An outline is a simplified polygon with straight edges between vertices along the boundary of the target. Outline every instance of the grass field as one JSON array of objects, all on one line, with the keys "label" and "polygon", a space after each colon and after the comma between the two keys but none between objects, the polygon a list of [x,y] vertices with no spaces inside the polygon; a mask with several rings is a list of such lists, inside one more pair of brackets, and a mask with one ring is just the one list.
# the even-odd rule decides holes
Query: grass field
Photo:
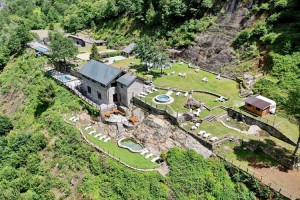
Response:
[{"label": "grass field", "polygon": [[[84,134],[90,142],[91,142],[108,153],[108,154],[112,155],[122,161],[133,167],[144,169],[153,169],[159,166],[157,165],[159,164],[153,163],[151,161],[152,157],[147,160],[147,159],[138,153],[134,153],[126,149],[122,148],[120,148],[117,144],[117,142],[112,139],[106,143],[102,140],[101,142],[99,139],[94,138],[94,135],[98,133],[100,131],[97,131],[98,130],[92,128],[86,131],[84,129],[85,126],[80,125],[85,123],[81,122],[83,121],[79,121],[78,124],[83,128],[81,128]],[[94,130],[98,132],[92,135],[87,134],[93,130]],[[66,116],[66,119],[70,119],[71,115],[67,115],[69,116]]]},{"label": "grass field", "polygon": [[[242,105],[242,99],[238,95],[238,85],[235,81],[228,79],[223,78],[220,80],[216,80],[216,75],[202,70],[197,74],[194,69],[190,68],[189,69],[187,64],[181,65],[177,63],[174,63],[172,68],[163,70],[164,77],[160,77],[160,70],[154,70],[151,72],[147,72],[142,69],[138,69],[137,74],[142,77],[149,74],[153,76],[153,81],[156,87],[173,88],[177,88],[181,90],[187,91],[198,90],[204,90],[216,93],[231,99],[228,102],[228,106],[238,106]],[[178,73],[187,73],[187,77],[185,78],[179,76]],[[205,77],[209,78],[207,84],[201,80]],[[170,72],[175,71],[174,75],[167,76]],[[211,101],[216,98],[210,98],[210,102]]]},{"label": "grass field", "polygon": [[122,161],[130,165],[131,166],[143,169],[149,169],[158,167],[158,165],[154,163],[151,162],[151,158],[147,159],[146,159],[138,153],[134,153],[129,151],[129,150],[122,148],[118,146],[116,141],[112,140],[111,140],[106,143],[97,139],[95,139],[93,135],[90,135],[87,133],[91,131],[85,131],[84,133],[88,139],[90,141],[96,145],[110,154],[118,158]]},{"label": "grass field", "polygon": [[122,69],[130,67],[132,64],[130,63],[133,63],[140,64],[140,60],[138,59],[133,58],[130,58],[126,59],[117,61],[112,64],[111,65],[111,66],[116,67]]}]

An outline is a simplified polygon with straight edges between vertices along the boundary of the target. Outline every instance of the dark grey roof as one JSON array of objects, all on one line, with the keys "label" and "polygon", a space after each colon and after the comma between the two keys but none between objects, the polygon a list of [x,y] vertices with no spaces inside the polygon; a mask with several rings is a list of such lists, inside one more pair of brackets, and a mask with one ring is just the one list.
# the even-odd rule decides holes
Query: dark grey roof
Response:
[{"label": "dark grey roof", "polygon": [[253,107],[259,108],[263,110],[267,108],[272,104],[268,102],[261,99],[257,98],[257,96],[253,96],[253,97],[246,98],[244,101],[249,104],[255,106]]},{"label": "dark grey roof", "polygon": [[110,82],[114,80],[117,76],[121,74],[122,72],[120,69],[112,67],[100,62],[94,60],[90,60],[88,63],[79,70],[79,73],[98,82],[107,86]]},{"label": "dark grey roof", "polygon": [[131,43],[131,44],[124,48],[122,51],[126,53],[130,53],[128,54],[132,53],[136,45],[135,43]]},{"label": "dark grey roof", "polygon": [[118,82],[126,86],[130,86],[136,79],[137,77],[135,75],[128,73],[125,74],[118,79],[117,78],[117,82]]}]

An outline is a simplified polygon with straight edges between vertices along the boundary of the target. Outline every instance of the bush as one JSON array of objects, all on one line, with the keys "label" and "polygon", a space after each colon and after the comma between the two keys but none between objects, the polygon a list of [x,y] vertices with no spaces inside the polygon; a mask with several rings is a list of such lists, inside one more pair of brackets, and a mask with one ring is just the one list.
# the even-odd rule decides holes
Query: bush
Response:
[{"label": "bush", "polygon": [[9,131],[13,129],[13,125],[11,121],[8,117],[4,116],[0,116],[0,136],[3,135],[7,135],[5,134],[9,133]]}]

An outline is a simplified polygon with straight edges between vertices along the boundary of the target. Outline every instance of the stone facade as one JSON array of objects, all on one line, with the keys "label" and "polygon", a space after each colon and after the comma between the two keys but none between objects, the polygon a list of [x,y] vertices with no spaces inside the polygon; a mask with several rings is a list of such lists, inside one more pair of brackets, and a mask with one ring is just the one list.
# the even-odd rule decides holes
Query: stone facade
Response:
[{"label": "stone facade", "polygon": [[[111,83],[107,86],[104,85],[92,80],[85,77],[84,78],[83,76],[82,81],[81,89],[86,96],[91,99],[98,104],[109,104],[118,103],[116,102],[118,101],[114,102],[114,95],[117,95],[116,89],[117,87],[112,86],[117,83],[115,81]],[[87,90],[89,90],[88,87],[90,87],[90,92]]]},{"label": "stone facade", "polygon": [[119,94],[118,99],[121,105],[124,105],[128,107],[130,104],[131,100],[135,95],[140,93],[143,92],[143,83],[140,79],[136,79],[136,81],[128,87],[122,84],[118,83],[117,90],[117,91]]},{"label": "stone facade", "polygon": [[[98,104],[115,104],[113,103],[119,104],[125,106],[129,106],[134,95],[141,93],[143,90],[143,81],[139,79],[138,79],[128,87],[122,84],[116,82],[116,80],[115,80],[107,86],[106,86],[88,78],[83,76],[82,78],[82,82],[81,89],[86,96],[91,99]],[[88,87],[90,87],[90,93],[88,88]]]}]

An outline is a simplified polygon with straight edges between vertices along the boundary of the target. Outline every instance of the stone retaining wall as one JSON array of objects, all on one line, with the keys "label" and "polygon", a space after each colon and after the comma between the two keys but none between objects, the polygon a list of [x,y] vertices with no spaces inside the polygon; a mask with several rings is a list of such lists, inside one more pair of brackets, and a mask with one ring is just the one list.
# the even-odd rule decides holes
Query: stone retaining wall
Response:
[{"label": "stone retaining wall", "polygon": [[294,142],[277,129],[274,127],[268,124],[251,117],[243,114],[230,108],[229,107],[227,111],[229,116],[233,118],[238,119],[245,122],[246,124],[251,125],[256,125],[262,129],[266,131],[272,136],[276,138],[294,146],[296,145],[295,142]]}]

